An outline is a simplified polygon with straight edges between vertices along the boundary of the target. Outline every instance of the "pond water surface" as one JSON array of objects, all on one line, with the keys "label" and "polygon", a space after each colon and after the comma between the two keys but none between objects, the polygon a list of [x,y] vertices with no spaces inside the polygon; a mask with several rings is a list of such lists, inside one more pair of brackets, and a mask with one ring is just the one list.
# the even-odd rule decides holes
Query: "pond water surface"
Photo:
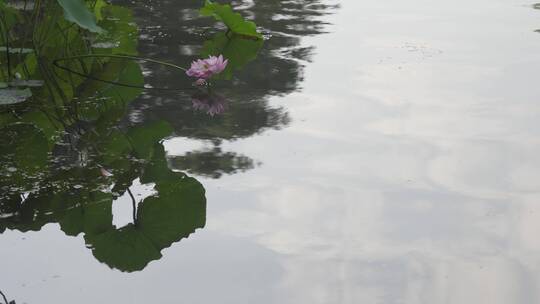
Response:
[{"label": "pond water surface", "polygon": [[[430,1],[426,0],[298,1],[259,0],[234,3],[242,14],[256,21],[266,40],[257,57],[247,64],[221,92],[216,109],[192,99],[191,92],[147,90],[130,105],[121,125],[142,126],[165,120],[175,131],[163,141],[168,167],[194,177],[204,188],[206,204],[185,217],[197,230],[181,241],[164,244],[161,253],[133,267],[107,258],[98,243],[73,236],[53,220],[36,229],[6,229],[0,236],[0,289],[19,304],[110,303],[232,303],[333,303],[457,303],[540,303],[540,103],[540,20],[540,10],[534,10],[534,3],[518,0]],[[139,30],[139,52],[142,56],[185,65],[195,58],[214,22],[197,17],[198,1],[115,1],[133,11]],[[150,85],[168,87],[190,85],[180,72],[143,62],[143,74]],[[130,196],[122,195],[112,206],[112,223],[119,228],[133,221]],[[144,198],[153,193],[142,177],[133,179],[133,196]],[[138,255],[138,246],[123,250],[122,256]]]}]

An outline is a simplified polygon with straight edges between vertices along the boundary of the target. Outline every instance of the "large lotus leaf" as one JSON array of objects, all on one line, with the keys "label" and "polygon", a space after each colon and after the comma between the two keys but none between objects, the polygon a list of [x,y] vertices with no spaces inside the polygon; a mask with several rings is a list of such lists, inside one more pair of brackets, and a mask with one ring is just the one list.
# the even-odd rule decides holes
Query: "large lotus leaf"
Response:
[{"label": "large lotus leaf", "polygon": [[0,193],[0,233],[3,233],[6,229],[10,228],[13,224],[15,217],[18,216],[18,211],[20,210],[22,198],[18,193],[14,194],[10,193]]},{"label": "large lotus leaf", "polygon": [[234,33],[260,39],[263,37],[257,32],[255,23],[250,21],[246,21],[239,13],[234,12],[230,5],[226,4],[222,4],[216,3],[206,0],[205,2],[205,6],[200,9],[200,14],[204,16],[213,16],[216,20],[221,21]]},{"label": "large lotus leaf", "polygon": [[119,159],[125,159],[125,156],[131,152],[132,148],[131,144],[129,140],[121,131],[114,130],[106,135],[100,135],[102,136],[99,147],[100,151],[100,158],[103,162],[102,165],[109,165],[113,163]]},{"label": "large lotus leaf", "polygon": [[110,230],[104,233],[94,235],[90,234],[85,234],[85,241],[92,250],[94,256],[100,261],[108,265],[109,267],[118,269],[122,271],[131,272],[141,270],[151,261],[161,258],[160,249],[155,246],[134,224],[130,224],[117,230]]},{"label": "large lotus leaf", "polygon": [[198,228],[202,228],[205,224],[206,206],[205,191],[201,184],[195,179],[188,177],[184,177],[176,181],[170,181],[157,185],[158,195],[146,198],[141,204],[138,211],[138,224],[142,232],[159,248],[165,248],[194,232]]},{"label": "large lotus leaf", "polygon": [[91,235],[102,233],[110,230],[113,228],[112,221],[112,203],[113,199],[111,193],[106,193],[97,191],[84,196],[80,195],[71,195],[63,198],[74,203],[72,208],[67,209],[59,221],[62,230],[68,235],[76,236],[80,233],[93,234]]},{"label": "large lotus leaf", "polygon": [[138,31],[136,26],[133,21],[133,17],[130,9],[118,6],[112,5],[101,6],[100,2],[101,0],[96,3],[96,9],[102,6],[99,11],[101,20],[100,24],[106,31],[106,32],[98,36],[92,45],[96,53],[103,54],[112,54],[135,55],[137,54]]},{"label": "large lotus leaf", "polygon": [[[161,146],[159,144],[161,140],[172,133],[172,128],[166,121],[159,121],[132,128],[125,134],[115,130],[106,134],[93,134],[95,142],[99,142],[99,148],[101,152],[98,157],[98,162],[113,174],[114,185],[113,192],[115,196],[123,194],[128,187],[132,184],[132,181],[138,177],[142,171],[144,163],[140,160],[148,161],[153,157],[155,148]],[[169,173],[169,169],[165,166],[165,170]],[[139,161],[134,161],[132,157],[136,158]],[[164,154],[159,157],[164,157]]]},{"label": "large lotus leaf", "polygon": [[158,143],[166,137],[172,134],[173,130],[172,126],[165,121],[158,121],[130,129],[127,134],[130,139],[135,153],[138,158],[143,159],[150,159],[152,156],[155,144]]},{"label": "large lotus leaf", "polygon": [[64,10],[64,15],[66,19],[77,24],[82,27],[96,33],[100,33],[103,32],[103,29],[99,27],[96,23],[95,17],[89,10],[83,0],[57,0],[60,5]]},{"label": "large lotus leaf", "polygon": [[19,194],[11,194],[1,193],[0,196],[0,221],[5,218],[7,218],[14,215],[19,211],[21,206],[22,198]]},{"label": "large lotus leaf", "polygon": [[60,131],[62,130],[62,125],[55,121],[54,121],[42,111],[34,110],[35,111],[30,111],[23,114],[20,117],[21,122],[26,122],[32,124],[41,130],[47,139],[49,143],[49,147],[52,148]]},{"label": "large lotus leaf", "polygon": [[187,176],[183,173],[171,171],[168,166],[163,146],[157,143],[155,146],[154,156],[151,161],[145,168],[145,174],[141,179],[142,182],[152,182],[156,184],[155,188],[159,194],[147,198],[140,204],[138,212],[138,224],[148,237],[160,248],[164,248],[168,246],[193,232],[197,228],[202,228],[205,224],[206,204],[205,191],[201,184],[195,179]]},{"label": "large lotus leaf", "polygon": [[55,194],[50,191],[43,191],[37,193],[31,194],[20,204],[14,216],[6,218],[4,223],[9,229],[22,231],[23,232],[40,230],[45,224],[57,222],[60,217],[64,214],[62,213],[70,207],[65,205],[65,201],[61,200],[60,196]]},{"label": "large lotus leaf", "polygon": [[[46,18],[36,30],[43,31],[39,36],[47,36],[40,44],[39,53],[39,63],[34,53],[28,54],[23,63],[19,64],[17,68],[19,73],[24,74],[27,69],[32,79],[43,79],[53,90],[44,89],[34,92],[41,99],[54,100],[58,105],[62,106],[61,102],[69,102],[76,94],[76,89],[85,79],[74,74],[45,63],[60,58],[68,56],[72,54],[86,52],[86,43],[82,38],[78,27],[74,26],[70,26],[69,22],[61,19]],[[65,61],[61,64],[79,73],[84,73],[83,64],[87,67],[89,67],[90,60]],[[69,44],[69,48],[61,47]]]},{"label": "large lotus leaf", "polygon": [[43,132],[32,124],[24,123],[13,123],[0,129],[0,185],[8,185],[13,188],[18,186],[21,189],[32,188],[31,182],[43,176],[47,167],[47,161],[49,149],[47,139]]},{"label": "large lotus leaf", "polygon": [[210,55],[216,56],[221,55],[228,60],[228,64],[226,68],[219,76],[225,79],[230,79],[232,76],[234,71],[240,69],[249,62],[255,59],[263,44],[263,39],[256,40],[250,39],[237,35],[232,35],[228,36],[224,33],[217,33],[212,39],[205,42],[201,53],[202,57],[206,57]]},{"label": "large lotus leaf", "polygon": [[165,154],[166,154],[164,148],[161,144],[155,144],[154,146],[152,158],[145,167],[142,175],[140,179],[142,183],[155,183],[157,184],[168,181],[173,181],[186,175],[180,172],[174,172],[169,169],[168,163]]},{"label": "large lotus leaf", "polygon": [[[121,99],[125,102],[129,102],[139,96],[142,91],[142,87],[144,86],[144,78],[139,64],[135,61],[130,60],[126,61],[120,60],[121,61],[114,60],[111,64],[112,70],[105,69],[100,75],[107,77],[105,74],[115,71],[116,73],[108,75],[116,75],[112,80],[122,84],[133,86],[137,86],[137,88],[121,86],[110,84],[106,85],[101,91],[101,96],[109,96],[117,99]],[[99,77],[98,77],[100,79],[104,79]]]},{"label": "large lotus leaf", "polygon": [[[100,127],[107,129],[110,123],[115,123],[124,116],[126,109],[126,105],[137,97],[142,91],[144,80],[139,64],[134,61],[130,61],[114,59],[104,65],[103,69],[99,72],[92,75],[92,77],[106,82],[91,80],[85,88],[81,95],[81,101],[79,105],[79,111],[81,116],[86,120],[100,120]],[[135,88],[116,85],[114,83],[124,84],[141,87]]]},{"label": "large lotus leaf", "polygon": [[158,195],[146,198],[139,206],[136,223],[128,225],[119,229],[114,229],[98,234],[86,233],[85,239],[97,259],[113,268],[129,272],[141,270],[151,261],[161,258],[161,250],[188,236],[198,228],[202,228],[205,224],[206,204],[203,187],[193,178],[182,178],[161,186]]},{"label": "large lotus leaf", "polygon": [[[154,152],[157,146],[160,157],[164,157],[162,151],[163,147],[159,144],[162,139],[171,134],[173,130],[169,123],[162,121],[158,121],[130,129],[124,137],[129,143],[130,151],[131,155],[135,157],[139,160],[150,160],[154,157]],[[129,165],[119,168],[120,162],[110,163],[108,169],[113,169],[115,185],[112,191],[117,195],[122,195],[131,184],[133,180],[137,178],[143,170],[143,163],[138,161],[129,161]],[[166,165],[164,168],[170,174],[169,170]],[[121,157],[125,159],[126,152]]]},{"label": "large lotus leaf", "polygon": [[93,250],[94,256],[111,267],[130,272],[143,269],[150,261],[161,258],[160,251],[183,238],[187,237],[197,229],[205,226],[206,202],[204,189],[198,181],[183,174],[173,172],[161,161],[157,167],[154,160],[159,159],[164,159],[164,152],[161,144],[156,144],[157,153],[146,167],[153,167],[153,170],[162,170],[168,172],[154,173],[155,189],[158,193],[143,200],[138,207],[135,223],[121,228],[98,233],[86,233],[85,238],[87,243]]},{"label": "large lotus leaf", "polygon": [[139,162],[130,161],[129,166],[130,167],[118,169],[118,163],[113,164],[116,166],[107,169],[112,171],[113,175],[111,178],[114,180],[114,185],[111,191],[114,197],[116,198],[121,196],[125,193],[128,188],[132,186],[134,180],[139,177],[142,169]]}]

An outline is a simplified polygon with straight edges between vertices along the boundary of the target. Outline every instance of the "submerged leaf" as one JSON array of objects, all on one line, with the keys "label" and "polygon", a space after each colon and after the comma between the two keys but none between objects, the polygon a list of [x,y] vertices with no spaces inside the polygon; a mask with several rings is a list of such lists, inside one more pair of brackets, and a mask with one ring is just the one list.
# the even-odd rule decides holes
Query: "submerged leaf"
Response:
[{"label": "submerged leaf", "polygon": [[32,96],[32,92],[28,88],[26,89],[20,89],[10,88],[8,89],[1,89],[0,92],[0,105],[7,105],[16,104],[22,102],[26,100]]},{"label": "submerged leaf", "polygon": [[81,27],[96,33],[100,33],[103,32],[103,29],[99,27],[96,23],[95,17],[89,10],[83,0],[57,0],[60,5],[64,10],[64,14],[66,19],[77,24]]},{"label": "submerged leaf", "polygon": [[225,5],[217,3],[211,2],[210,0],[206,0],[204,7],[200,9],[200,14],[204,16],[213,16],[216,20],[221,21],[234,33],[251,37],[262,39],[262,35],[257,32],[255,23],[251,21],[247,21],[238,13],[234,12],[230,5],[226,4]]}]

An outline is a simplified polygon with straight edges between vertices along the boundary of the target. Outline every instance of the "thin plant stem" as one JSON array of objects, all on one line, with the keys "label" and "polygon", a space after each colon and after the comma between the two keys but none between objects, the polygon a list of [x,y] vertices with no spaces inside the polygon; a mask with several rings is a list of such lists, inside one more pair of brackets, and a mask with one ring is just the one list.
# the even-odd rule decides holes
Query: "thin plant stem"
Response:
[{"label": "thin plant stem", "polygon": [[130,196],[132,200],[132,206],[133,210],[132,214],[133,218],[133,221],[136,226],[137,222],[137,203],[135,198],[130,189],[128,187],[127,191]]},{"label": "thin plant stem", "polygon": [[85,58],[105,57],[110,58],[118,58],[136,60],[140,60],[159,64],[167,66],[185,71],[187,71],[188,70],[184,68],[174,64],[157,60],[149,58],[145,58],[136,56],[122,55],[105,55],[91,54],[89,55],[82,55],[63,58],[57,59],[54,62],[69,60]]},{"label": "thin plant stem", "polygon": [[6,296],[4,294],[0,289],[0,295],[2,296],[5,303],[5,304],[9,304],[9,303]]},{"label": "thin plant stem", "polygon": [[89,79],[119,86],[142,89],[167,90],[180,90],[193,89],[191,88],[164,88],[146,87],[144,86],[127,84],[98,78],[87,73],[81,73],[63,65],[59,64],[59,62],[74,60],[79,60],[86,58],[115,58],[135,60],[150,62],[170,67],[184,71],[188,71],[186,69],[177,65],[170,63],[152,59],[135,56],[123,55],[116,55],[94,54],[89,54],[85,55],[82,55],[60,58],[53,60],[53,65],[58,68],[62,69],[79,76]]},{"label": "thin plant stem", "polygon": [[8,82],[10,77],[11,79],[11,72],[10,53],[9,33],[9,32],[6,25],[4,21],[4,17],[0,18],[0,24],[2,27],[2,31],[4,35],[3,35],[5,39],[6,43],[6,56],[7,64],[8,78]]}]

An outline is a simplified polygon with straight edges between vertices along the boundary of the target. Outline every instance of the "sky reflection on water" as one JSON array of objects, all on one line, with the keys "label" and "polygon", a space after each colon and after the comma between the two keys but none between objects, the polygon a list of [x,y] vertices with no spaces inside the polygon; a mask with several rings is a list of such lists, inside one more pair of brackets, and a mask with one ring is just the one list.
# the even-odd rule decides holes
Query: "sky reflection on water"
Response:
[{"label": "sky reflection on water", "polygon": [[[146,121],[162,116],[174,123],[177,136],[163,143],[173,165],[177,157],[199,150],[233,153],[255,159],[260,165],[220,175],[218,180],[203,167],[197,177],[206,189],[207,205],[206,228],[164,251],[164,257],[141,272],[126,274],[111,270],[94,260],[81,238],[67,238],[50,224],[38,233],[7,232],[1,235],[0,266],[11,278],[0,285],[19,303],[88,303],[105,302],[128,303],[360,303],[540,303],[540,242],[536,236],[539,229],[540,149],[538,121],[540,88],[537,84],[540,62],[539,14],[527,2],[474,0],[443,3],[424,0],[379,2],[371,1],[343,1],[333,15],[318,16],[329,25],[289,25],[276,31],[285,35],[269,40],[259,58],[238,77],[250,82],[228,92],[231,110],[227,121],[200,115],[189,108],[190,96],[147,96],[134,105],[130,117]],[[163,36],[141,46],[145,53],[172,61],[192,57],[191,48],[174,45],[176,40],[201,41],[197,33],[183,33],[173,10],[159,10],[144,22],[160,24]],[[312,53],[309,64],[272,55],[289,49],[295,36]],[[265,17],[261,0],[246,6],[264,28],[272,29],[271,18],[286,20],[287,10]],[[294,31],[315,29],[329,34],[307,36]],[[275,79],[260,72],[281,66]],[[249,90],[251,84],[258,89],[267,77],[270,90]],[[194,15],[192,9],[183,9],[182,17]],[[159,36],[150,26],[146,38]],[[139,8],[140,19],[147,9]],[[279,1],[265,1],[269,6]]]}]

